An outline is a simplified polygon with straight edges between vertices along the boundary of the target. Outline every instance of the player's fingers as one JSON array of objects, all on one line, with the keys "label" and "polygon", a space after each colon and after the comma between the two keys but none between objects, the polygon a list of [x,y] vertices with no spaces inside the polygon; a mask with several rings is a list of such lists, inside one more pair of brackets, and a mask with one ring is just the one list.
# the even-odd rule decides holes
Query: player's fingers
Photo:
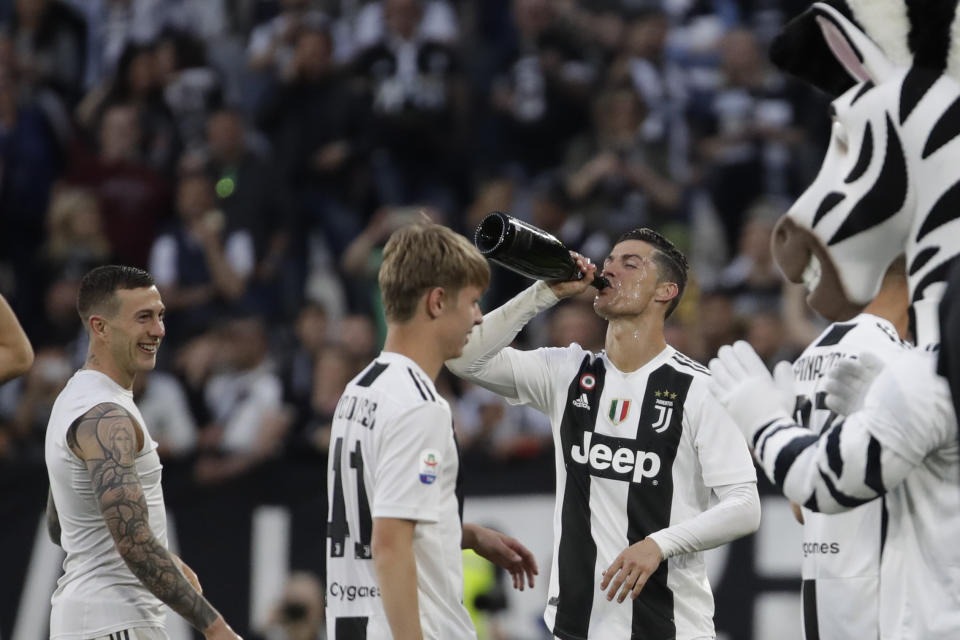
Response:
[{"label": "player's fingers", "polygon": [[631,591],[631,599],[635,599],[639,596],[647,581],[650,575],[649,573],[645,572],[641,572],[636,581]]},{"label": "player's fingers", "polygon": [[617,599],[617,603],[622,603],[631,592],[635,583],[636,583],[638,577],[637,570],[634,570],[629,572],[624,580]]},{"label": "player's fingers", "polygon": [[622,564],[622,560],[619,556],[606,570],[602,572],[602,580],[600,586],[601,590],[605,590],[607,586],[619,570]]},{"label": "player's fingers", "polygon": [[765,364],[750,344],[742,339],[733,344],[733,351],[736,355],[739,362],[747,374],[752,376],[761,375],[759,376],[769,375],[769,372]]},{"label": "player's fingers", "polygon": [[711,386],[714,387],[715,395],[717,391],[722,392],[731,388],[735,380],[734,377],[725,363],[718,358],[713,358],[709,363],[709,368],[712,374],[711,381]]}]

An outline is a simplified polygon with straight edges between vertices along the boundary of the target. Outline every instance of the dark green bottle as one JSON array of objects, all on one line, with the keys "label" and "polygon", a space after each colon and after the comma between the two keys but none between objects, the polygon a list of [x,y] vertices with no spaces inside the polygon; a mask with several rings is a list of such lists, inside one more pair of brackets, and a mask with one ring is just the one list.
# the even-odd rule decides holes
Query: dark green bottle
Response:
[{"label": "dark green bottle", "polygon": [[[567,281],[583,277],[576,264],[563,243],[551,234],[499,211],[487,214],[477,227],[474,240],[477,247],[488,260],[529,278],[552,281]],[[606,288],[610,282],[598,274],[590,284],[598,289]]]}]

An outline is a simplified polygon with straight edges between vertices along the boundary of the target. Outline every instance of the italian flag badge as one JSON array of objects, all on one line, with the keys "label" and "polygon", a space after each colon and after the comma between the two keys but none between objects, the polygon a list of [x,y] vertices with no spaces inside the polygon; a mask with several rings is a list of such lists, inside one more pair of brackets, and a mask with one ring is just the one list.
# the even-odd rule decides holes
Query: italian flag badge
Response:
[{"label": "italian flag badge", "polygon": [[632,403],[631,399],[613,399],[611,401],[608,416],[613,425],[618,425],[624,421],[627,417]]}]

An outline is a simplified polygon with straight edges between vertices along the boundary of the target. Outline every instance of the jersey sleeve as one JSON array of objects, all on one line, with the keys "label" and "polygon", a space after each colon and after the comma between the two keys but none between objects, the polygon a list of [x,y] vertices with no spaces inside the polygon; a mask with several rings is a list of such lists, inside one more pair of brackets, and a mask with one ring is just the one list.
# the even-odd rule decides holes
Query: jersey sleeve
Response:
[{"label": "jersey sleeve", "polygon": [[[372,516],[434,522],[438,521],[440,497],[445,485],[440,476],[449,471],[448,467],[457,461],[451,433],[452,425],[450,413],[444,406],[429,401],[377,426],[381,430],[375,458]],[[430,468],[422,468],[426,463]]]},{"label": "jersey sleeve", "polygon": [[[509,349],[502,351],[512,371],[515,394],[507,399],[511,404],[528,405],[550,416],[557,402],[564,400],[571,375],[571,364],[575,367],[579,364],[586,352],[575,343],[568,347],[562,348],[544,348],[528,351]],[[558,384],[561,388],[558,392]]]},{"label": "jersey sleeve", "polygon": [[714,487],[756,481],[756,471],[746,442],[737,426],[726,410],[707,388],[705,379],[697,377],[694,382],[695,393],[691,394],[694,405],[685,412],[685,429],[690,429],[693,435],[695,447],[702,471],[702,478],[705,486]]}]

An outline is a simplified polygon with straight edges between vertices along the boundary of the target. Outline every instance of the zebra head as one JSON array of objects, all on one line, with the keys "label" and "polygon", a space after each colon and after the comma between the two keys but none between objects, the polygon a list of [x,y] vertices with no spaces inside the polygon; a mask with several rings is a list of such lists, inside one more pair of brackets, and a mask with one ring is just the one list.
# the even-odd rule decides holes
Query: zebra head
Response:
[{"label": "zebra head", "polygon": [[949,46],[953,29],[960,30],[954,19],[956,1],[931,4],[942,10],[940,16],[910,10],[902,0],[832,0],[817,3],[788,25],[775,43],[771,54],[778,66],[833,94],[831,140],[818,176],[778,223],[772,238],[774,256],[787,278],[807,286],[809,305],[831,320],[846,319],[858,312],[877,295],[886,269],[898,255],[905,253],[918,345],[939,341],[935,307],[941,296],[950,260],[960,249],[960,85],[949,73]]}]

